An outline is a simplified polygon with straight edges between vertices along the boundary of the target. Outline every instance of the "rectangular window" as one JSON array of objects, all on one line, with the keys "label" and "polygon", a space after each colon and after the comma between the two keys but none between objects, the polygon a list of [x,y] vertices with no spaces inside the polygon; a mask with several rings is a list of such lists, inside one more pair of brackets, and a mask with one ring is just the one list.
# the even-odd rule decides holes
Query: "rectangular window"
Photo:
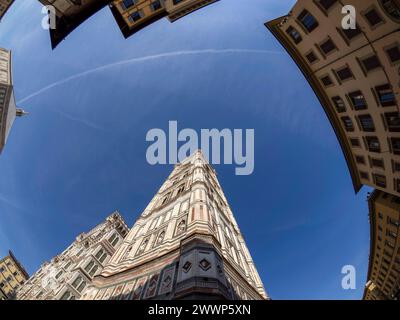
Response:
[{"label": "rectangular window", "polygon": [[123,9],[125,10],[133,6],[134,6],[136,1],[134,0],[123,0],[122,5]]},{"label": "rectangular window", "polygon": [[360,91],[354,91],[356,92],[351,92],[349,95],[350,100],[355,110],[362,110],[367,109],[367,104],[364,96],[362,92]]},{"label": "rectangular window", "polygon": [[394,239],[397,239],[398,234],[395,232],[391,230],[387,230],[386,234],[388,234],[386,235]]},{"label": "rectangular window", "polygon": [[400,227],[400,222],[397,220],[390,217],[387,217],[387,222],[388,224],[396,227]]},{"label": "rectangular window", "polygon": [[151,7],[153,11],[156,11],[162,8],[161,4],[159,0],[157,0],[151,3]]},{"label": "rectangular window", "polygon": [[386,84],[384,85],[375,87],[375,90],[377,94],[380,103],[383,107],[390,106],[395,106],[396,104],[396,99],[394,93],[390,84]]},{"label": "rectangular window", "polygon": [[334,96],[336,97],[332,97],[332,100],[335,106],[338,113],[341,113],[346,111],[346,107],[344,102],[342,98],[338,96]]},{"label": "rectangular window", "polygon": [[373,70],[381,67],[381,64],[377,56],[375,55],[369,57],[368,58],[362,59],[360,61],[363,67],[365,72],[367,73]]},{"label": "rectangular window", "polygon": [[377,137],[366,137],[367,146],[369,151],[371,152],[380,153],[381,150],[379,141]]},{"label": "rectangular window", "polygon": [[307,10],[303,10],[297,18],[304,27],[308,32],[312,32],[314,29],[318,27],[318,23],[314,16],[310,14]]},{"label": "rectangular window", "polygon": [[300,34],[294,27],[291,26],[290,25],[286,31],[286,32],[292,39],[295,43],[296,44],[300,43],[302,40],[302,38]]},{"label": "rectangular window", "polygon": [[384,250],[383,253],[386,257],[391,258],[392,258],[392,254],[390,253],[386,250]]},{"label": "rectangular window", "polygon": [[354,79],[354,76],[351,70],[347,65],[346,67],[340,68],[342,69],[335,70],[337,77],[340,81],[344,81],[350,79]]},{"label": "rectangular window", "polygon": [[332,79],[328,76],[329,75],[323,77],[322,76],[321,81],[325,87],[328,87],[333,85]]},{"label": "rectangular window", "polygon": [[137,11],[133,12],[129,17],[129,20],[132,22],[136,22],[141,19],[141,15],[139,11]]},{"label": "rectangular window", "polygon": [[375,185],[380,186],[378,187],[386,188],[386,177],[382,175],[376,174],[374,174],[373,177],[374,177],[374,181]]},{"label": "rectangular window", "polygon": [[307,54],[306,53],[306,57],[309,63],[312,64],[318,60],[318,59],[314,52],[312,51],[310,52]]},{"label": "rectangular window", "polygon": [[365,13],[364,12],[364,16],[368,22],[371,27],[373,27],[383,22],[383,20],[379,13],[373,8],[371,9]]},{"label": "rectangular window", "polygon": [[384,114],[386,121],[387,126],[389,131],[392,132],[400,132],[400,113],[398,112],[389,112],[391,113],[386,113]]},{"label": "rectangular window", "polygon": [[331,39],[329,37],[328,39],[321,43],[319,46],[322,52],[326,55],[327,55],[337,49],[335,45]]},{"label": "rectangular window", "polygon": [[359,164],[365,164],[365,158],[362,156],[355,156],[356,162]]},{"label": "rectangular window", "polygon": [[373,120],[371,116],[369,115],[361,115],[359,116],[358,117],[359,121],[363,131],[370,132],[376,131],[375,130],[375,128]]},{"label": "rectangular window", "polygon": [[360,142],[358,138],[352,138],[351,137],[350,142],[353,148],[354,147],[360,147]]},{"label": "rectangular window", "polygon": [[372,158],[371,161],[371,165],[374,167],[380,168],[384,169],[384,161],[385,160],[381,159]]},{"label": "rectangular window", "polygon": [[385,50],[388,56],[390,61],[393,63],[399,62],[400,60],[400,49],[398,45],[394,46]]},{"label": "rectangular window", "polygon": [[[395,244],[392,242],[388,240],[385,241],[385,246],[390,247],[390,248],[395,249]],[[384,259],[385,262],[389,265],[390,265],[390,261],[388,261]]]},{"label": "rectangular window", "polygon": [[337,0],[320,0],[318,1],[321,6],[326,10],[330,9],[336,2],[337,4]]},{"label": "rectangular window", "polygon": [[75,300],[75,297],[68,291],[66,291],[62,296],[60,299],[61,300]]},{"label": "rectangular window", "polygon": [[350,132],[354,131],[354,128],[352,120],[349,117],[345,116],[347,117],[342,117],[341,119],[343,123],[346,130],[346,131]]},{"label": "rectangular window", "polygon": [[393,153],[397,155],[400,155],[400,138],[391,138],[391,142],[392,148]]},{"label": "rectangular window", "polygon": [[396,172],[400,172],[400,163],[398,162],[393,162],[393,171]]}]

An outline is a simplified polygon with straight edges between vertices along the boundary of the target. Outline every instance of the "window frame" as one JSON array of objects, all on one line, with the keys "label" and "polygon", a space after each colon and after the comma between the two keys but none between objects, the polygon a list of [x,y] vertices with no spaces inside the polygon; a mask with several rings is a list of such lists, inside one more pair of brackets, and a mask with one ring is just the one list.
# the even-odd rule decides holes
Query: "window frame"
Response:
[{"label": "window frame", "polygon": [[[289,25],[288,28],[286,28],[285,32],[292,40],[296,45],[302,42],[303,38],[300,33],[296,28],[291,25]],[[291,32],[294,31],[298,36],[298,38],[295,38],[293,33]]]},{"label": "window frame", "polygon": [[[70,282],[71,287],[75,289],[78,293],[82,293],[82,292],[85,288],[87,285],[87,281],[85,280],[83,275],[79,274],[74,278],[74,280]],[[81,280],[77,283],[76,283],[79,278]]]},{"label": "window frame", "polygon": [[[312,32],[317,28],[318,28],[319,24],[318,20],[315,17],[308,9],[304,8],[297,16],[295,21],[303,30],[306,34],[310,34]],[[305,19],[307,16],[313,20],[313,25],[309,26],[305,23]]]},{"label": "window frame", "polygon": [[[374,94],[375,93],[378,105],[382,107],[393,107],[397,106],[397,105],[396,95],[391,84],[390,83],[386,83],[374,87],[373,90]],[[391,93],[393,96],[393,100],[390,101],[392,102],[386,102],[381,100],[381,99],[383,95],[379,93],[384,90],[391,91]],[[393,105],[392,103],[393,101]]]},{"label": "window frame", "polygon": [[[135,24],[139,22],[139,21],[143,19],[143,15],[142,10],[136,10],[132,12],[131,12],[128,17],[127,19],[128,19],[130,23]],[[133,17],[134,14],[137,14],[139,18],[135,20]]]},{"label": "window frame", "polygon": [[[383,69],[383,66],[381,60],[380,60],[378,55],[374,53],[367,55],[360,58],[356,58],[365,76],[369,76],[367,75],[374,72],[376,72]],[[366,61],[373,58],[376,58],[377,62],[378,60],[379,65],[372,68],[373,69],[368,69],[366,66],[365,61]]]},{"label": "window frame", "polygon": [[[333,69],[333,72],[336,78],[339,83],[340,84],[341,84],[348,81],[354,80],[356,79],[352,70],[348,64],[345,64],[345,65],[339,68],[335,69]],[[339,74],[341,72],[347,69],[349,72],[350,76],[342,79]]]},{"label": "window frame", "polygon": [[[361,15],[367,23],[371,30],[375,30],[387,22],[386,21],[384,17],[382,15],[380,11],[381,10],[378,10],[377,6],[373,4],[365,9],[366,10],[361,11]],[[381,21],[373,25],[371,24],[369,19],[367,18],[367,14],[371,12],[371,11],[375,11],[379,17]]]},{"label": "window frame", "polygon": [[[369,109],[368,108],[368,105],[367,100],[364,93],[360,90],[355,90],[357,91],[353,91],[346,94],[346,97],[348,100],[352,109],[356,111],[365,110]],[[364,101],[364,105],[361,107],[356,105],[354,102],[353,98],[357,97],[355,96],[362,96]]]},{"label": "window frame", "polygon": [[[386,56],[389,62],[392,66],[396,66],[396,65],[400,64],[400,44],[399,42],[395,42],[390,45],[388,45],[383,48]],[[391,58],[388,52],[388,50],[394,49],[392,48],[397,48],[399,52],[399,59],[394,61]]]},{"label": "window frame", "polygon": [[[368,136],[364,137],[367,149],[369,152],[376,153],[380,154],[382,149],[382,147],[379,138],[376,136]],[[370,145],[369,141],[373,141],[371,140],[375,140],[377,141],[379,146],[376,149],[375,147],[371,148]]]},{"label": "window frame", "polygon": [[[354,122],[352,118],[349,116],[343,116],[340,118],[343,126],[346,132],[354,132],[355,130]],[[351,126],[346,126],[346,120],[349,120],[351,124]]]},{"label": "window frame", "polygon": [[[335,84],[332,78],[329,74],[325,74],[319,77],[321,83],[324,88],[329,88],[335,86]],[[330,83],[329,84],[325,84],[324,81],[324,79],[329,79]]]},{"label": "window frame", "polygon": [[[304,54],[306,55],[304,55],[307,61],[310,65],[312,65],[320,61],[319,57],[317,55],[313,49],[310,49],[309,51]],[[308,58],[308,57],[311,53],[315,58],[315,60],[311,62]]]},{"label": "window frame", "polygon": [[[327,58],[327,57],[336,52],[339,50],[336,44],[332,39],[330,36],[329,36],[317,44],[316,45],[316,46],[321,54],[326,60]],[[330,42],[331,42],[333,46],[333,49],[327,52],[326,52],[322,49],[322,45],[327,43]]]},{"label": "window frame", "polygon": [[[385,126],[389,132],[400,132],[400,112],[395,111],[393,112],[386,112],[383,114]],[[393,116],[393,118],[396,114],[397,118],[398,124],[390,124],[390,119],[387,119],[391,116]]]},{"label": "window frame", "polygon": [[[357,120],[360,126],[361,131],[366,132],[375,132],[376,128],[373,117],[369,114],[359,114],[361,115],[357,115]],[[370,128],[363,125],[364,124],[365,124],[366,119],[368,119],[370,120],[372,125]]]},{"label": "window frame", "polygon": [[332,4],[327,8],[326,8],[321,4],[321,0],[313,0],[314,4],[326,15],[324,16],[328,16],[329,12],[333,10],[333,7],[340,3],[339,2],[338,0],[333,0],[336,1]]},{"label": "window frame", "polygon": [[[396,137],[390,137],[389,140],[390,140],[390,144],[391,150],[394,155],[400,155],[400,138]],[[399,145],[399,148],[394,149],[395,142],[393,141],[398,141]]]},{"label": "window frame", "polygon": [[[347,107],[345,102],[343,98],[340,96],[339,95],[331,97],[331,100],[335,108],[337,113],[342,114],[340,113],[345,113],[347,111]],[[341,101],[343,105],[342,107],[337,104],[338,101]]]}]

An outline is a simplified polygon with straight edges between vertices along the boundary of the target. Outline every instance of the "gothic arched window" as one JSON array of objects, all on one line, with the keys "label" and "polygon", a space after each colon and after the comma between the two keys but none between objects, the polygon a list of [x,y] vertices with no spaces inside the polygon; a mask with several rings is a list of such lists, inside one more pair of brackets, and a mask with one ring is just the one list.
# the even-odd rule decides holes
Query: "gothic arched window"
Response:
[{"label": "gothic arched window", "polygon": [[178,235],[184,232],[185,232],[186,228],[186,220],[184,219],[182,219],[177,226],[176,233]]},{"label": "gothic arched window", "polygon": [[148,237],[147,239],[143,240],[143,241],[139,248],[138,247],[137,255],[138,255],[142,254],[145,250],[149,241]]},{"label": "gothic arched window", "polygon": [[113,247],[118,243],[119,239],[118,235],[115,232],[108,240],[109,242]]},{"label": "gothic arched window", "polygon": [[131,245],[130,245],[125,252],[123,256],[122,260],[125,260],[128,256],[132,250],[133,246]]},{"label": "gothic arched window", "polygon": [[165,235],[165,231],[163,231],[158,235],[157,239],[156,244],[160,244],[164,241]]},{"label": "gothic arched window", "polygon": [[82,291],[86,285],[86,283],[81,276],[78,276],[74,281],[72,284],[72,285],[78,292],[82,292]]}]

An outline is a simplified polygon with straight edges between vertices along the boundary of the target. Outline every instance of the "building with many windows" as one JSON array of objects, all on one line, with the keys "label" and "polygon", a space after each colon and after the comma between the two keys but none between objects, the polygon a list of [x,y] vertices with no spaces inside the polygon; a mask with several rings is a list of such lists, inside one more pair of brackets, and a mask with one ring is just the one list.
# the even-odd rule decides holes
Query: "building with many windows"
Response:
[{"label": "building with many windows", "polygon": [[14,121],[17,116],[22,116],[26,114],[23,110],[16,107],[13,86],[12,78],[12,74],[11,51],[5,50],[7,49],[0,48],[0,153],[1,153],[6,143],[10,133]]},{"label": "building with many windows", "polygon": [[17,291],[25,282],[29,277],[28,273],[25,270],[21,263],[19,262],[10,250],[8,255],[0,260],[0,300],[10,299],[14,299]]},{"label": "building with many windows", "polygon": [[129,230],[122,217],[118,212],[114,212],[103,222],[87,233],[80,234],[72,244],[64,251],[49,262],[45,262],[39,269],[24,285],[17,293],[17,300],[72,300],[79,299],[83,291],[91,282],[94,276],[101,272],[104,266],[122,243]]},{"label": "building with many windows", "polygon": [[128,37],[152,23],[162,18],[167,17],[169,21],[173,22],[184,16],[219,0],[114,0],[110,6],[112,12],[125,38]]},{"label": "building with many windows", "polygon": [[[266,26],[292,57],[313,89],[326,113],[337,136],[346,159],[356,193],[363,185],[367,185],[400,197],[400,117],[399,112],[400,88],[400,0],[351,0],[347,1],[331,0],[298,0],[288,15],[267,22]],[[342,13],[343,5],[352,5],[356,11],[356,23],[354,29],[344,29],[341,22],[346,16]]]},{"label": "building with many windows", "polygon": [[14,0],[0,0],[0,22],[1,20],[7,11],[11,6],[13,4]]},{"label": "building with many windows", "polygon": [[[123,34],[126,38],[163,17],[167,17],[172,22],[205,6],[219,0],[113,0],[38,0],[44,5],[54,7],[55,15],[55,28],[50,28],[50,33],[52,48],[56,48],[60,43],[65,38],[82,23],[100,10],[109,5],[110,8]],[[51,21],[51,10],[49,10],[49,21]]]},{"label": "building with many windows", "polygon": [[109,261],[101,273],[97,274],[92,283],[84,292],[82,299],[95,300],[121,299],[128,300],[151,299],[268,299],[267,295],[248,249],[213,169],[206,161],[200,150],[181,163],[177,165],[143,212],[119,248]]},{"label": "building with many windows", "polygon": [[49,25],[52,18],[52,10],[54,10],[55,16],[55,28],[49,28],[52,48],[56,48],[59,44],[64,39],[81,24],[93,15],[108,5],[112,0],[38,0],[45,6],[50,6],[54,9],[49,10]]},{"label": "building with many windows", "polygon": [[400,202],[400,198],[378,190],[376,190],[369,196],[369,216],[371,228],[371,244],[367,282],[363,298],[367,300],[377,300],[400,299]]}]

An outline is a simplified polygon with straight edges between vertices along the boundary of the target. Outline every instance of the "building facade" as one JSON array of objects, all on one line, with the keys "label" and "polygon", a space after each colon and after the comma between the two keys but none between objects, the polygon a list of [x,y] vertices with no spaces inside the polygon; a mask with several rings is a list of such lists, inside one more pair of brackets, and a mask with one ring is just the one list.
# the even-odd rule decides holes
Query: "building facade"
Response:
[{"label": "building facade", "polygon": [[378,190],[376,190],[369,196],[369,216],[371,228],[371,243],[367,284],[364,293],[364,299],[369,300],[377,300],[400,299],[400,204],[400,198]]},{"label": "building facade", "polygon": [[10,250],[8,255],[0,260],[0,300],[10,299],[14,299],[19,288],[25,283],[29,276],[20,262],[19,262]]},{"label": "building facade", "polygon": [[64,39],[81,24],[93,15],[109,4],[112,0],[38,0],[45,6],[51,6],[55,11],[56,17],[55,28],[50,28],[50,34],[52,49],[56,48],[59,44]]},{"label": "building facade", "polygon": [[156,21],[166,16],[172,23],[180,18],[206,6],[219,0],[113,0],[38,0],[44,5],[53,7],[56,15],[55,28],[50,28],[50,37],[53,50],[74,30],[82,23],[100,10],[109,5],[113,15],[121,31],[126,38]]},{"label": "building facade", "polygon": [[101,272],[104,266],[122,243],[129,230],[122,217],[118,212],[114,212],[103,222],[87,233],[80,234],[72,244],[59,255],[55,257],[49,262],[45,262],[39,269],[24,285],[17,293],[17,300],[72,300],[79,299],[83,291],[91,282],[94,276]]},{"label": "building facade", "polygon": [[94,278],[92,285],[88,286],[81,299],[93,300],[123,299],[128,300],[151,299],[264,299],[268,298],[251,256],[212,167],[207,163],[200,150],[176,166],[139,218],[121,245],[101,273]]},{"label": "building facade", "polygon": [[1,20],[7,11],[11,6],[13,4],[14,0],[0,0],[0,22]]},{"label": "building facade", "polygon": [[[267,27],[287,51],[299,67],[316,94],[330,121],[343,150],[356,192],[360,189],[362,185],[367,185],[400,197],[400,117],[399,112],[400,88],[400,0],[350,0],[346,1],[330,0],[299,0],[292,9],[289,14],[266,23]],[[342,26],[342,21],[345,16],[342,11],[344,5],[352,5],[356,10],[356,28],[345,30]]]},{"label": "building facade", "polygon": [[26,114],[23,110],[16,107],[13,87],[12,76],[12,68],[11,51],[5,50],[7,49],[0,48],[0,153],[1,153],[6,143],[11,130],[13,124],[16,117]]},{"label": "building facade", "polygon": [[219,0],[115,0],[110,5],[111,10],[125,38],[128,37],[152,23],[162,18],[167,17],[171,23],[180,18],[206,6]]}]

